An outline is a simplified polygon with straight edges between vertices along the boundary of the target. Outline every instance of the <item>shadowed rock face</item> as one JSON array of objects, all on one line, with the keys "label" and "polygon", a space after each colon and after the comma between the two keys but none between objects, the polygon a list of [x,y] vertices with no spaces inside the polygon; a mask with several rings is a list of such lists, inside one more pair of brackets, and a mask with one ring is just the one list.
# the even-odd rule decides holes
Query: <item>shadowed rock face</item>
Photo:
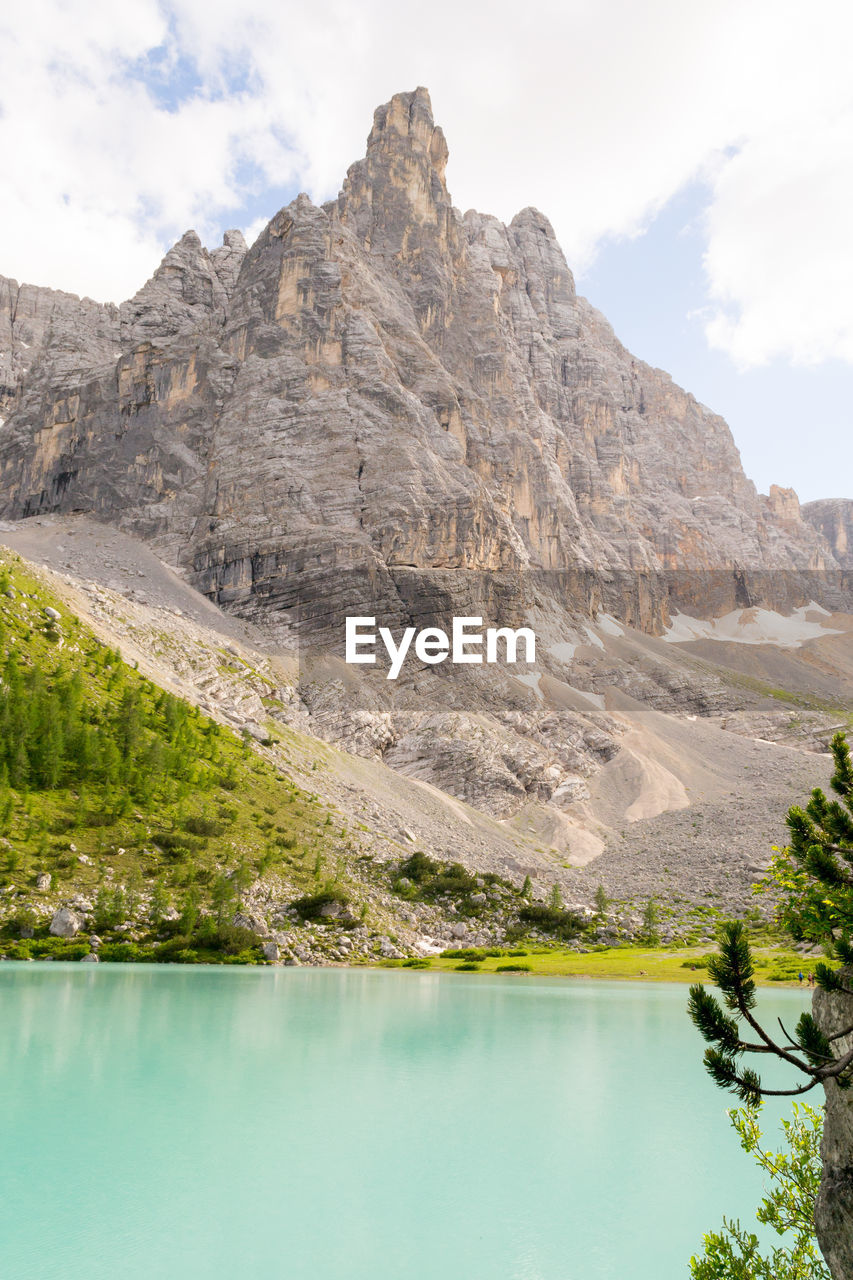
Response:
[{"label": "shadowed rock face", "polygon": [[[26,313],[33,343],[6,375],[7,422],[0,437],[0,514],[12,518],[54,511],[85,511],[149,537],[211,597],[246,614],[273,612],[299,603],[316,626],[368,601],[390,621],[431,617],[435,589],[449,607],[464,609],[472,575],[510,575],[504,603],[521,615],[532,599],[531,573],[553,574],[551,584],[570,578],[573,604],[587,611],[608,592],[608,607],[649,630],[660,626],[669,600],[715,612],[760,599],[784,607],[815,594],[807,573],[834,574],[840,568],[823,528],[802,520],[794,494],[761,499],[745,476],[727,425],[663,374],[630,357],[600,314],[581,298],[546,217],[526,208],[506,227],[493,217],[454,210],[444,181],[448,149],[422,88],[376,110],[365,157],[350,168],[338,199],[318,208],[304,194],[275,216],[250,250],[235,231],[211,254],[188,232],[134,299],[116,309],[4,281],[0,309],[11,352]],[[612,586],[640,574],[641,587]]]}]

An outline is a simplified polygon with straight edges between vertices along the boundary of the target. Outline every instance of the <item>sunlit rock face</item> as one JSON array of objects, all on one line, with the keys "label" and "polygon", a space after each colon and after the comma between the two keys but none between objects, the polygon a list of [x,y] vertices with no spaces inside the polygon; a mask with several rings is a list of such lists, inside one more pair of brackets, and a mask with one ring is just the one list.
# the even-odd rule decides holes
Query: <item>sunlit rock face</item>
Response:
[{"label": "sunlit rock face", "polygon": [[429,618],[437,607],[466,607],[473,586],[497,574],[504,608],[521,615],[543,591],[586,612],[601,604],[643,629],[661,629],[672,598],[711,613],[761,601],[786,607],[815,595],[813,573],[834,574],[849,554],[846,534],[801,514],[795,494],[779,489],[762,499],[745,476],[726,422],[623,348],[602,316],[580,297],[547,217],[528,207],[505,226],[491,216],[454,209],[445,180],[448,149],[424,88],[397,96],[376,111],[365,158],[350,167],[338,199],[318,208],[304,194],[276,215],[250,249],[234,231],[211,253],[188,231],[136,296],[118,308],[0,281],[5,423],[0,434],[0,514],[12,517],[81,510],[144,535],[219,602],[250,614],[300,606],[317,627],[367,598],[388,617]]}]

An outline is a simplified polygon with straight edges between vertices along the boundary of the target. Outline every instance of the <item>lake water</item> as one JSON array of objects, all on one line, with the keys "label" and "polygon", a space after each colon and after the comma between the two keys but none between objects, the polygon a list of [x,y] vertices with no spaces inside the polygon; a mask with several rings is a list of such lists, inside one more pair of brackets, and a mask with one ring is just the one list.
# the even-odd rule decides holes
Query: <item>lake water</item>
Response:
[{"label": "lake water", "polygon": [[[6,964],[0,966],[0,1273],[18,1280],[184,1280],[257,1277],[315,1280],[672,1280],[687,1275],[687,1260],[725,1213],[751,1222],[762,1181],[724,1117],[727,1100],[701,1068],[702,1042],[685,1015],[686,987],[389,971]],[[758,1008],[794,1024],[808,993],[762,992]]]}]

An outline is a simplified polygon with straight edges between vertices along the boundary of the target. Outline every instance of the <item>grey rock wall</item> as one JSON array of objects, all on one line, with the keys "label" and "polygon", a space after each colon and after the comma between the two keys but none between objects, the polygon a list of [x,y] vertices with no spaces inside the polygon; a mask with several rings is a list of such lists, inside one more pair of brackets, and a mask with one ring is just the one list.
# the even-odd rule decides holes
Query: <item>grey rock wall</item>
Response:
[{"label": "grey rock wall", "polygon": [[826,499],[805,504],[802,508],[803,517],[823,536],[831,548],[836,561],[846,570],[853,570],[853,500],[837,499]]},{"label": "grey rock wall", "polygon": [[146,536],[213,598],[234,610],[276,617],[296,604],[316,627],[369,601],[390,620],[428,616],[435,597],[463,612],[473,575],[515,574],[516,593],[504,591],[504,604],[522,613],[535,592],[528,575],[545,573],[578,593],[559,602],[587,612],[607,593],[614,610],[649,629],[659,628],[671,602],[707,612],[761,601],[785,607],[813,597],[816,574],[828,589],[839,586],[838,546],[778,490],[763,500],[744,474],[727,424],[660,372],[632,358],[597,311],[576,294],[571,273],[545,215],[525,208],[506,227],[493,217],[454,209],[444,177],[449,150],[420,88],[377,109],[364,158],[350,168],[338,199],[318,208],[304,194],[276,215],[249,250],[235,231],[211,253],[188,231],[134,298],[117,309],[5,281],[0,299],[7,424],[0,431],[0,516],[17,518],[46,512],[85,511]]}]

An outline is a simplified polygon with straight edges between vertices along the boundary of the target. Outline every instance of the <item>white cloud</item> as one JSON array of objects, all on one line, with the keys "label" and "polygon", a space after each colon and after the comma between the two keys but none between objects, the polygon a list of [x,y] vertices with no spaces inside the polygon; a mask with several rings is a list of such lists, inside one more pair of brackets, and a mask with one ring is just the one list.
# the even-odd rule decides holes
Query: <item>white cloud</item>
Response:
[{"label": "white cloud", "polygon": [[751,138],[719,173],[708,217],[709,241],[705,265],[719,308],[705,329],[712,344],[725,349],[743,367],[764,363],[779,355],[801,364],[817,363],[831,356],[853,363],[853,253],[850,240],[850,211],[853,206],[853,107],[849,106],[820,120],[792,124],[786,131]]},{"label": "white cloud", "polygon": [[[452,149],[448,179],[456,201],[508,217],[528,203],[548,213],[574,267],[589,263],[602,236],[636,234],[681,186],[700,175],[709,182],[706,265],[713,312],[708,337],[746,366],[779,355],[802,361],[853,357],[853,324],[849,312],[853,264],[844,217],[853,200],[853,92],[846,62],[853,20],[845,0],[819,0],[806,11],[792,0],[716,0],[713,5],[685,5],[682,0],[545,0],[523,7],[507,0],[461,4],[443,0],[411,13],[391,0],[319,0],[310,6],[282,0],[171,0],[129,0],[118,8],[102,0],[32,0],[0,24],[0,148],[5,160],[0,232],[0,271],[112,299],[131,293],[152,270],[166,245],[191,224],[208,240],[235,219],[257,224],[258,209],[247,197],[247,171],[259,196],[266,187],[300,187],[319,200],[336,194],[348,163],[362,154],[374,107],[398,90],[426,83]],[[189,68],[200,82],[170,110],[163,105],[162,80],[178,86]]]}]

